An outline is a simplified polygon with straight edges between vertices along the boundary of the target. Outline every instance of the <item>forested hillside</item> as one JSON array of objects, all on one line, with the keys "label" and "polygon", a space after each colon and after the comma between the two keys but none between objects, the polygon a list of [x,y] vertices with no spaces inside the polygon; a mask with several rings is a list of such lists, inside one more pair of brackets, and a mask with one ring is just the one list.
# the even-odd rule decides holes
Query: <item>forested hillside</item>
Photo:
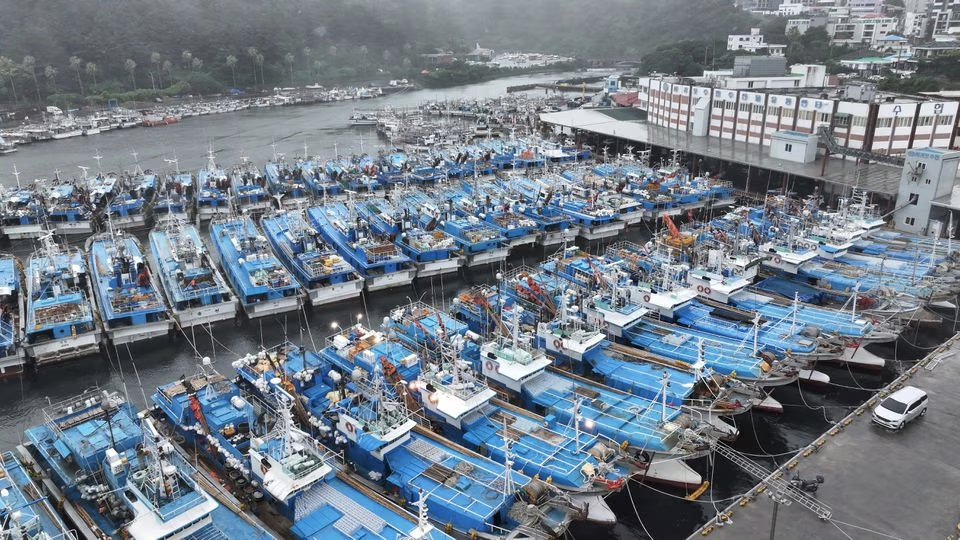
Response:
[{"label": "forested hillside", "polygon": [[401,76],[419,72],[418,55],[438,49],[466,52],[477,43],[499,51],[525,50],[552,52],[585,58],[637,58],[653,50],[657,45],[687,38],[717,37],[749,29],[751,17],[727,0],[605,0],[590,2],[543,0],[239,0],[0,0],[0,11],[6,24],[0,35],[1,100],[41,101],[52,95],[92,96],[141,89],[212,91],[216,89],[352,80],[381,74]]}]

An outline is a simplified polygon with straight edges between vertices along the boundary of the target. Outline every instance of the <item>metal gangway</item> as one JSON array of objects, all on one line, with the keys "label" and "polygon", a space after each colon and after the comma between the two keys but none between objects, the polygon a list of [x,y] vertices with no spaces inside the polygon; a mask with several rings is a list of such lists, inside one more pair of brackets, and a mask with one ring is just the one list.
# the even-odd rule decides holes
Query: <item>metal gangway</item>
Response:
[{"label": "metal gangway", "polygon": [[782,472],[778,471],[772,473],[762,466],[725,444],[717,443],[714,448],[716,453],[724,457],[742,469],[760,480],[761,484],[776,491],[777,495],[782,495],[803,506],[815,514],[820,519],[825,521],[830,519],[832,515],[832,509],[813,498],[794,486],[787,480],[782,477]]}]

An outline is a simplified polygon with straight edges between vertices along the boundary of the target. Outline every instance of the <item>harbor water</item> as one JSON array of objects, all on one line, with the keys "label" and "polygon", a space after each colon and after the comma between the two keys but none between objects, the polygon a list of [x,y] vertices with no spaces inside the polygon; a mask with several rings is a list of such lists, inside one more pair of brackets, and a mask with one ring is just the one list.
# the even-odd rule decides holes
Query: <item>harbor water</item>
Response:
[{"label": "harbor water", "polygon": [[[176,158],[182,171],[200,168],[209,147],[223,166],[231,166],[245,156],[260,166],[277,151],[289,156],[302,154],[305,143],[310,154],[325,156],[375,151],[383,145],[372,129],[352,128],[348,119],[354,107],[406,106],[430,101],[490,97],[503,94],[507,86],[557,80],[563,74],[516,77],[439,91],[415,91],[376,100],[254,110],[186,119],[170,126],[112,131],[101,135],[23,146],[16,154],[0,158],[0,183],[14,185],[13,163],[21,173],[21,180],[52,176],[57,168],[64,179],[80,175],[79,165],[96,169],[95,155],[101,155],[103,171],[132,169],[135,151],[142,167],[166,172],[173,166],[165,160]],[[125,391],[134,405],[141,406],[157,386],[195,372],[200,357],[211,356],[220,372],[231,374],[230,363],[239,356],[288,340],[320,349],[335,322],[343,326],[359,319],[375,327],[391,308],[418,299],[443,307],[460,292],[475,284],[494,282],[497,267],[480,267],[461,274],[417,280],[412,287],[366,294],[357,300],[251,321],[230,322],[108,352],[108,357],[93,356],[0,383],[0,449],[10,449],[21,441],[24,428],[43,422],[40,411],[49,401],[57,402],[94,386]],[[906,330],[898,343],[871,346],[871,351],[890,359],[881,373],[856,372],[842,366],[817,367],[829,375],[832,383],[819,389],[798,385],[777,388],[773,396],[785,406],[782,415],[750,412],[733,418],[741,434],[734,447],[771,468],[819,435],[908,365],[944,339],[954,327],[951,321],[941,329]],[[684,538],[758,481],[719,457],[713,467],[705,458],[693,464],[711,483],[698,502],[684,501],[685,492],[634,484],[608,501],[620,520],[610,531],[580,524],[569,531],[574,537],[653,538],[664,540]],[[512,254],[506,265],[533,264],[547,255],[537,248]],[[642,223],[618,238],[644,242],[651,232]],[[25,258],[34,248],[28,240],[10,245],[8,249]],[[821,489],[830,490],[829,479]]]}]

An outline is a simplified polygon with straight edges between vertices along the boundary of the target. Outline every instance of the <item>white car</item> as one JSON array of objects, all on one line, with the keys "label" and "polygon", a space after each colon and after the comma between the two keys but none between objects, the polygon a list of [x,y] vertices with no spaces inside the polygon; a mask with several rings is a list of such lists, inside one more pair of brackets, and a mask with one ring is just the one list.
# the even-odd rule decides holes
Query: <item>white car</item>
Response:
[{"label": "white car", "polygon": [[876,406],[872,415],[872,422],[889,429],[900,430],[911,421],[926,414],[928,406],[928,396],[924,391],[912,386],[907,386],[890,395]]}]

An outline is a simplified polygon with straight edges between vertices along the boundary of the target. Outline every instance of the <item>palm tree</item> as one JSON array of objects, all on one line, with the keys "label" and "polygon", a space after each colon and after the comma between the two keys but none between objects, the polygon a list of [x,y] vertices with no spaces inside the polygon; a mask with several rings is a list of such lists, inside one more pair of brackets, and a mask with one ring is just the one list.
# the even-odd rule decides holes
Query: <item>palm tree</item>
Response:
[{"label": "palm tree", "polygon": [[82,96],[85,92],[84,91],[81,75],[80,77],[80,69],[83,64],[83,60],[79,57],[74,55],[70,57],[69,62],[70,66],[75,70],[77,78],[80,93]]},{"label": "palm tree", "polygon": [[250,46],[247,50],[247,55],[251,58],[251,62],[253,67],[254,81],[254,85],[258,84],[257,83],[257,59],[259,52],[257,48]]},{"label": "palm tree", "polygon": [[56,68],[51,65],[47,65],[44,69],[44,73],[47,83],[47,95],[53,94],[57,92],[56,79],[58,72],[57,68]]},{"label": "palm tree", "polygon": [[23,57],[22,68],[32,76],[35,86],[35,90],[38,104],[42,101],[40,93],[38,80],[36,72],[36,59],[31,54]]},{"label": "palm tree", "polygon": [[172,72],[173,66],[172,62],[168,59],[169,60],[164,60],[161,68],[163,72],[167,73],[168,81],[169,85],[172,81]]},{"label": "palm tree", "polygon": [[183,50],[181,56],[183,65],[185,69],[189,69],[191,65],[193,54],[188,50]]},{"label": "palm tree", "polygon": [[202,59],[198,57],[194,57],[192,60],[191,64],[192,68],[196,71],[203,67],[203,61]]},{"label": "palm tree", "polygon": [[96,76],[98,72],[98,67],[96,63],[92,62],[87,62],[85,67],[85,71],[87,75],[91,77],[93,84],[93,91],[96,92],[97,85],[97,81]]},{"label": "palm tree", "polygon": [[259,67],[260,71],[260,76],[261,84],[265,84],[264,71],[263,73],[264,58],[263,54],[258,53],[256,57],[256,63]]},{"label": "palm tree", "polygon": [[19,66],[6,56],[0,56],[0,77],[9,79],[13,95],[14,102],[18,102],[15,80],[19,71]]},{"label": "palm tree", "polygon": [[305,63],[305,69],[308,73],[308,77],[312,79],[311,67],[311,63],[310,59],[312,55],[312,48],[306,45],[302,50],[303,55]]},{"label": "palm tree", "polygon": [[231,54],[226,57],[226,65],[230,68],[232,73],[233,87],[235,88],[237,87],[236,76],[236,66],[238,62],[237,57]]},{"label": "palm tree", "polygon": [[158,52],[155,51],[150,54],[150,62],[153,67],[158,73],[159,86],[162,88],[163,86],[163,81],[161,72],[160,68],[162,61],[162,55]]},{"label": "palm tree", "polygon": [[290,76],[290,84],[293,85],[293,65],[295,58],[294,54],[289,52],[285,54],[284,59],[287,64],[289,68]]},{"label": "palm tree", "polygon": [[124,68],[130,75],[134,91],[137,89],[135,75],[135,71],[138,64],[132,59],[127,58],[124,64]]}]

